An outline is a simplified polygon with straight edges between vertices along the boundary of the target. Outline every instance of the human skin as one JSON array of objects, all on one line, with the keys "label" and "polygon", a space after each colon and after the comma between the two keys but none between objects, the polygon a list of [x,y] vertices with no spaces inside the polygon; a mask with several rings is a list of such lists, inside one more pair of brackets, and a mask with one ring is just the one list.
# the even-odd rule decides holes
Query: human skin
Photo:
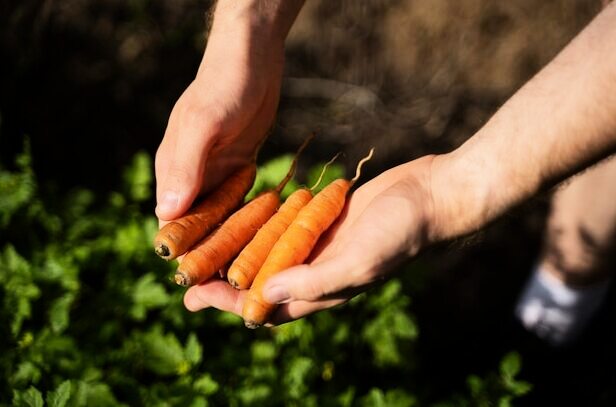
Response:
[{"label": "human skin", "polygon": [[554,194],[546,229],[542,254],[538,261],[539,269],[544,270],[570,286],[577,287],[593,286],[602,282],[614,274],[616,261],[616,155],[565,181]]},{"label": "human skin", "polygon": [[[271,319],[271,324],[280,324],[344,302],[359,293],[391,276],[397,264],[414,256],[432,244],[474,232],[522,201],[616,151],[616,54],[611,49],[616,40],[616,7],[611,5],[595,18],[558,56],[505,103],[484,127],[459,148],[448,154],[423,157],[387,171],[358,188],[350,198],[343,214],[331,230],[321,239],[315,256],[306,264],[288,269],[270,279],[264,289],[264,297],[271,302],[281,304]],[[184,299],[186,307],[193,312],[211,306],[241,315],[245,292],[236,290],[222,280],[215,279],[187,290]]]},{"label": "human skin", "polygon": [[296,0],[248,0],[242,1],[220,0],[216,6],[215,16],[204,55],[195,78],[179,98],[172,110],[164,136],[156,154],[155,169],[157,184],[157,203],[156,212],[161,224],[179,217],[189,208],[196,197],[217,185],[233,171],[254,159],[258,147],[267,135],[273,121],[278,104],[284,57],[284,40],[303,2]]}]

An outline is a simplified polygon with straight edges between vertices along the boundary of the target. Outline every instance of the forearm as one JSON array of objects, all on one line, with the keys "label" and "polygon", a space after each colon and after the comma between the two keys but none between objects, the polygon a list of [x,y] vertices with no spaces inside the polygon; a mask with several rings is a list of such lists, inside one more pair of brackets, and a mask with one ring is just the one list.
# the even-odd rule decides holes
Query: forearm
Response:
[{"label": "forearm", "polygon": [[282,45],[305,0],[218,0],[215,4],[213,22],[210,37],[219,38],[238,35],[252,38],[257,37],[267,41],[270,46]]},{"label": "forearm", "polygon": [[616,151],[616,54],[613,47],[616,42],[616,5],[607,8],[547,66],[512,97],[479,132],[454,152],[436,158],[433,165],[432,184],[434,201],[435,225],[431,233],[436,241],[472,232],[524,199]]},{"label": "forearm", "polygon": [[[233,58],[235,63],[249,66],[257,60],[267,59],[271,65],[282,66],[284,42],[289,31],[305,0],[218,0],[214,8],[213,22],[208,37],[208,43],[196,77],[203,73],[207,62],[211,65],[213,60],[223,58]],[[220,60],[221,66],[226,61]]]}]

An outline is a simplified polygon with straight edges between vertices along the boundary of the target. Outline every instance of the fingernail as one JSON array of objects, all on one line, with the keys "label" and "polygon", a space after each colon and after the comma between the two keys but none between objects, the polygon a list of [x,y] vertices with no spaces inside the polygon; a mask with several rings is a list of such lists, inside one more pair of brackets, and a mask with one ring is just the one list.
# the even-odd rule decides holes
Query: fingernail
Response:
[{"label": "fingernail", "polygon": [[265,300],[273,304],[278,304],[288,302],[290,299],[290,295],[286,289],[282,286],[273,286],[267,290],[264,294]]},{"label": "fingernail", "polygon": [[161,199],[158,203],[157,208],[158,211],[167,212],[172,212],[177,208],[179,199],[178,195],[174,192],[169,191],[163,194]]}]

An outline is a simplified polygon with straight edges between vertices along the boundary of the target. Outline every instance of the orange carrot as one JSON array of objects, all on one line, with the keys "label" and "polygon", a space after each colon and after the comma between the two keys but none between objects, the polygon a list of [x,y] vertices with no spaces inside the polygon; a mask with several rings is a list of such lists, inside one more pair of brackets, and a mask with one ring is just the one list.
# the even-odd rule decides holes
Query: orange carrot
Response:
[{"label": "orange carrot", "polygon": [[176,283],[183,286],[189,286],[201,283],[214,275],[232,259],[254,236],[259,228],[274,214],[279,204],[279,196],[277,191],[268,191],[258,196],[232,215],[217,229],[188,252],[180,264],[175,275]]},{"label": "orange carrot", "polygon": [[229,282],[234,288],[241,289],[248,289],[271,249],[282,234],[286,230],[301,208],[305,206],[312,198],[312,194],[309,189],[301,188],[291,194],[279,209],[257,233],[247,246],[245,247],[231,265],[228,271],[227,278]]},{"label": "orange carrot", "polygon": [[298,157],[311,139],[311,135],[300,147],[286,176],[275,189],[262,193],[232,215],[218,228],[186,254],[175,274],[175,280],[178,285],[188,286],[198,284],[210,278],[236,256],[253,238],[261,226],[271,218],[280,204],[280,193],[294,174]]},{"label": "orange carrot", "polygon": [[242,167],[236,172],[225,180],[219,187],[208,195],[197,205],[191,209],[183,216],[167,224],[159,230],[154,240],[155,252],[165,260],[171,260],[183,254],[196,243],[209,233],[212,229],[222,222],[229,213],[241,204],[242,200],[253,184],[256,173],[256,166],[254,162]]},{"label": "orange carrot", "polygon": [[310,188],[302,188],[297,190],[287,198],[277,211],[257,233],[251,241],[240,253],[230,266],[227,275],[227,279],[232,286],[237,289],[248,289],[252,283],[259,270],[265,261],[273,246],[295,218],[299,212],[312,198],[312,192],[319,184],[328,166],[339,156],[337,154],[330,162],[326,163],[320,176],[315,185]]},{"label": "orange carrot", "polygon": [[245,298],[242,314],[246,327],[255,328],[265,323],[277,305],[267,302],[263,297],[263,289],[267,280],[281,271],[304,262],[310,254],[322,233],[327,230],[341,213],[346,201],[346,196],[352,186],[359,177],[362,164],[371,158],[373,153],[373,148],[367,157],[361,160],[358,165],[355,176],[352,180],[338,179],[329,184],[300,210],[297,216],[275,244],[255,278]]}]

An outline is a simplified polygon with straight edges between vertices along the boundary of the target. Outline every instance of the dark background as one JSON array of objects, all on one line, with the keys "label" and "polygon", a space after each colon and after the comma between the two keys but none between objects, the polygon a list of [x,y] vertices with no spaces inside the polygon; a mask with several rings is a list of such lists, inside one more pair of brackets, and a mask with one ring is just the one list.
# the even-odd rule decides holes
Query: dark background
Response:
[{"label": "dark background", "polygon": [[[372,0],[364,2],[311,0],[304,8],[288,40],[285,84],[276,128],[262,150],[261,160],[293,150],[310,130],[321,130],[306,155],[304,166],[330,158],[337,151],[346,152],[341,162],[349,168],[372,144],[379,152],[368,169],[368,176],[427,153],[450,151],[472,135],[508,97],[558,52],[600,9],[599,1],[579,0],[501,2],[496,0],[432,1]],[[80,185],[104,192],[117,183],[120,171],[139,149],[155,154],[174,102],[194,76],[204,47],[207,1],[80,0],[42,1],[27,0],[19,2],[0,1],[0,160],[10,166],[16,152],[21,151],[26,135],[31,141],[35,167],[42,185],[62,192]],[[517,349],[523,354],[523,378],[535,384],[534,392],[524,400],[529,405],[612,405],[616,401],[615,290],[583,338],[570,349],[552,351],[522,331],[512,319],[512,309],[519,291],[538,256],[550,196],[548,192],[516,209],[476,236],[433,249],[419,260],[430,270],[427,288],[415,296],[414,308],[422,332],[418,346],[428,372],[447,391],[470,371],[490,370],[506,350]],[[307,95],[302,83],[314,90]]]}]

